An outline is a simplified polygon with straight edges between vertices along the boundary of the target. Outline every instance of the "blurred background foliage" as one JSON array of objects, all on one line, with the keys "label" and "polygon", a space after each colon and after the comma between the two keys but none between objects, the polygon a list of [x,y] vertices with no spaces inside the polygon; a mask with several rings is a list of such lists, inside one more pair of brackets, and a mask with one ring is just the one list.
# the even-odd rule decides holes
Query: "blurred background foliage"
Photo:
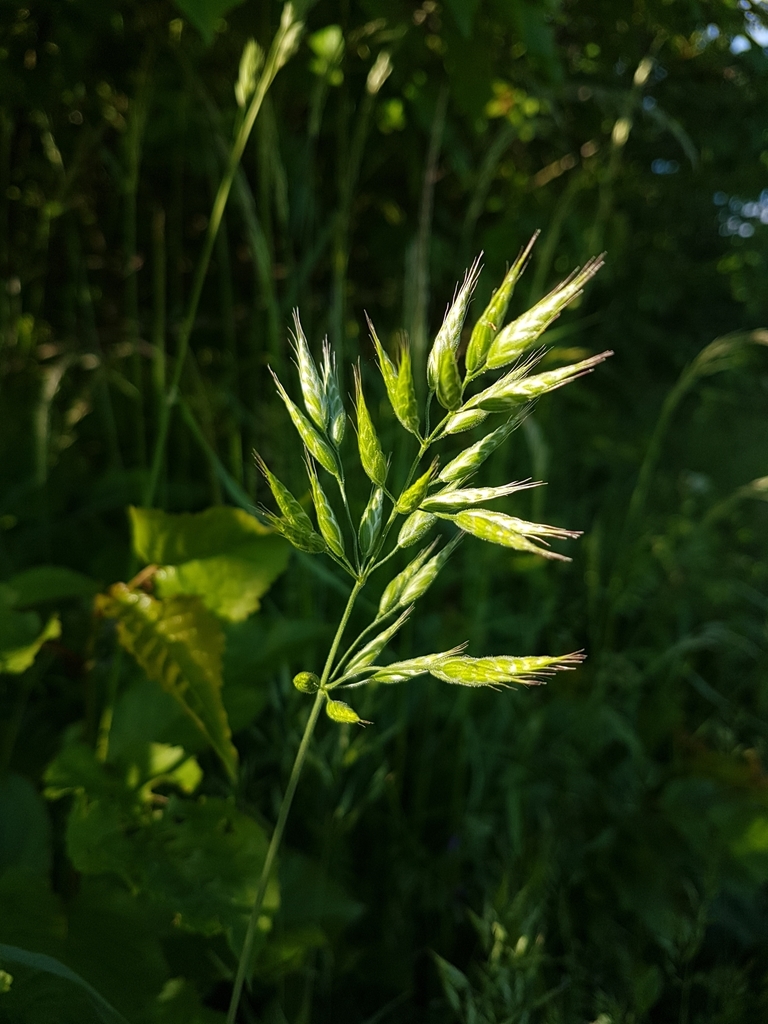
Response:
[{"label": "blurred background foliage", "polygon": [[[569,361],[611,347],[616,356],[591,377],[546,400],[489,467],[492,484],[530,475],[550,482],[527,498],[525,512],[585,532],[565,567],[466,542],[453,558],[445,583],[404,632],[401,649],[414,654],[469,639],[474,653],[588,651],[585,667],[537,692],[455,694],[433,680],[374,694],[358,708],[373,728],[321,728],[302,783],[265,916],[245,1022],[720,1023],[765,1019],[768,1010],[768,686],[766,682],[768,294],[768,13],[758,0],[320,0],[308,9],[301,45],[271,87],[246,150],[213,253],[173,421],[156,504],[172,514],[263,498],[250,452],[255,447],[300,491],[302,464],[267,375],[267,363],[288,377],[287,324],[296,304],[313,346],[327,333],[347,370],[359,356],[387,438],[390,427],[363,323],[366,310],[390,348],[405,328],[419,365],[464,267],[485,252],[475,316],[529,235],[543,231],[513,304],[517,313],[590,256],[606,250],[606,268],[546,338]],[[97,1020],[200,1024],[223,1020],[247,904],[308,709],[289,684],[293,671],[316,668],[344,594],[308,557],[273,563],[243,605],[197,606],[223,649],[223,698],[241,763],[235,786],[181,710],[116,644],[111,624],[93,613],[93,593],[135,574],[126,506],[140,504],[185,304],[239,108],[233,89],[246,40],[268,47],[281,15],[276,0],[44,0],[0,10],[0,670],[0,1015],[0,1021]]]}]

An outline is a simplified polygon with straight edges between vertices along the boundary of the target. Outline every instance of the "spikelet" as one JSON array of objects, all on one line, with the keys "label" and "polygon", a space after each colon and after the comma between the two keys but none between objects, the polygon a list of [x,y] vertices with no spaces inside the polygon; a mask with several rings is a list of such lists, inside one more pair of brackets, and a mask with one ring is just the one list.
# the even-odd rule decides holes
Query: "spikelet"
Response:
[{"label": "spikelet", "polygon": [[442,482],[456,484],[463,483],[476,472],[486,460],[520,424],[522,416],[516,416],[484,437],[469,448],[462,452],[446,465],[439,474],[437,479]]},{"label": "spikelet", "polygon": [[339,474],[339,468],[333,449],[321,436],[306,417],[291,400],[274,372],[270,369],[279,394],[285,405],[293,423],[305,446],[313,457],[329,472],[338,478]]},{"label": "spikelet", "polygon": [[333,700],[329,698],[326,702],[325,706],[326,714],[332,721],[343,724],[352,724],[367,725],[373,723],[363,720],[347,703],[337,700]]},{"label": "spikelet", "polygon": [[405,548],[417,543],[427,535],[436,523],[437,517],[433,514],[417,510],[406,519],[401,528],[398,537],[398,547]]},{"label": "spikelet", "polygon": [[424,499],[421,506],[424,510],[433,511],[454,511],[509,495],[519,491],[542,485],[542,482],[519,481],[505,485],[493,487],[470,488],[440,491]]},{"label": "spikelet", "polygon": [[348,677],[356,674],[368,666],[374,663],[378,656],[403,625],[412,611],[410,606],[399,616],[397,620],[366,644],[351,660],[344,671],[344,676]]},{"label": "spikelet", "polygon": [[311,460],[307,457],[306,466],[318,523],[319,530],[330,550],[339,557],[343,559],[345,552],[343,534],[330,502],[319,481],[317,473]]},{"label": "spikelet", "polygon": [[408,583],[419,570],[432,552],[437,542],[435,539],[431,544],[422,550],[386,587],[381,597],[378,609],[378,617],[383,617],[402,603],[400,599],[403,591]]},{"label": "spikelet", "polygon": [[427,494],[430,483],[437,470],[437,459],[435,459],[429,469],[401,494],[396,503],[395,510],[398,514],[410,515],[421,505]]},{"label": "spikelet", "polygon": [[325,432],[328,426],[329,418],[329,409],[322,380],[310,351],[308,343],[300,322],[298,310],[293,310],[294,334],[292,341],[305,408],[311,419],[320,430]]},{"label": "spikelet", "polygon": [[465,363],[468,374],[473,376],[480,372],[485,364],[488,352],[503,323],[517,281],[524,271],[531,251],[539,235],[538,230],[532,237],[506,275],[501,285],[495,293],[473,330],[466,354]]},{"label": "spikelet", "polygon": [[440,518],[451,520],[464,531],[483,540],[517,550],[535,553],[554,560],[571,561],[567,557],[555,552],[548,550],[546,538],[567,539],[578,537],[581,533],[543,524],[531,523],[502,513],[484,509],[466,509],[455,514],[439,513]]},{"label": "spikelet", "polygon": [[371,677],[371,681],[392,684],[402,682],[430,672],[446,660],[461,653],[467,644],[463,644],[447,651],[419,657],[393,663],[380,669]]},{"label": "spikelet", "polygon": [[386,479],[388,467],[384,457],[380,442],[369,413],[363,393],[359,367],[355,367],[354,375],[356,398],[357,429],[359,454],[362,466],[366,474],[373,483],[380,487],[384,486]]},{"label": "spikelet", "polygon": [[455,355],[459,345],[463,326],[469,303],[478,279],[480,270],[480,257],[478,257],[467,271],[464,280],[447,312],[428,357],[427,370],[427,379],[430,390],[436,391],[438,382],[440,354],[446,349],[450,349]]},{"label": "spikelet", "polygon": [[450,556],[462,539],[463,534],[459,533],[450,540],[447,545],[425,563],[404,586],[399,598],[399,603],[403,605],[410,605],[423,596],[435,580]]},{"label": "spikelet", "polygon": [[466,656],[449,657],[430,670],[430,674],[441,680],[452,684],[468,686],[502,686],[514,683],[528,685],[539,685],[556,671],[573,669],[584,660],[584,653],[577,652],[556,657],[511,657],[505,656],[474,658]]},{"label": "spikelet", "polygon": [[269,469],[263,459],[258,453],[254,452],[254,457],[261,472],[265,478],[279,508],[288,523],[299,532],[312,532],[313,528],[311,520],[299,502],[288,489]]},{"label": "spikelet", "polygon": [[343,439],[346,423],[346,416],[340,392],[335,357],[326,338],[323,343],[322,366],[322,376],[325,401],[327,405],[329,421],[328,433],[333,444],[338,449]]},{"label": "spikelet", "polygon": [[498,368],[509,364],[534,345],[541,335],[560,314],[582,291],[584,286],[598,271],[603,265],[603,257],[597,257],[587,262],[583,268],[572,275],[520,317],[502,330],[494,340],[488,352],[486,363],[489,369]]},{"label": "spikelet", "polygon": [[320,685],[320,679],[316,674],[308,671],[304,671],[295,675],[292,681],[295,688],[301,692],[307,694],[312,694],[316,693]]},{"label": "spikelet", "polygon": [[372,551],[381,531],[383,512],[383,490],[379,487],[375,487],[361,518],[358,534],[361,554],[363,558],[367,557]]},{"label": "spikelet", "polygon": [[449,435],[461,433],[471,429],[481,424],[487,418],[488,414],[486,411],[479,409],[467,409],[465,408],[453,414],[447,421],[443,429],[443,435]]}]

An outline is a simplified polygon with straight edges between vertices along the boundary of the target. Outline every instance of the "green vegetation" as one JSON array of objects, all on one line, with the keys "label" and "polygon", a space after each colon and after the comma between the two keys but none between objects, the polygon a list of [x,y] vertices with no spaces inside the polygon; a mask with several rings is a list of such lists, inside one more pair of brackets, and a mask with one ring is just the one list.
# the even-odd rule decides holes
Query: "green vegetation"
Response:
[{"label": "green vegetation", "polygon": [[[44,0],[0,12],[0,1022],[225,1023],[297,1024],[455,1021],[465,1024],[717,1024],[763,1019],[768,1011],[768,861],[766,623],[768,144],[768,22],[764,4],[497,0],[356,0],[285,5],[249,0]],[[545,686],[485,690],[576,664]]]}]

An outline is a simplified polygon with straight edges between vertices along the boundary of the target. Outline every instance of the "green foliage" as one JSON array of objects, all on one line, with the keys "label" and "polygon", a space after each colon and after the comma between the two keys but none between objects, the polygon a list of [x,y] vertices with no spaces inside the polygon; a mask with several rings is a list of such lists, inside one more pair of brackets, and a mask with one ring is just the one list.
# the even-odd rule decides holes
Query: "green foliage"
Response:
[{"label": "green foliage", "polygon": [[138,593],[121,584],[117,584],[98,602],[101,613],[116,620],[120,642],[136,659],[149,679],[157,683],[177,700],[217,753],[231,778],[236,778],[238,758],[221,698],[224,634],[220,624],[196,596],[176,596],[159,601],[146,594]]},{"label": "green foliage", "polygon": [[[765,924],[766,592],[765,368],[767,89],[759,4],[494,0],[407,5],[378,0],[293,5],[270,2],[71,4],[42,0],[0,12],[0,942],[65,965],[132,1023],[222,1024],[259,867],[314,699],[290,684],[296,672],[318,680],[343,604],[360,571],[359,523],[371,490],[346,421],[355,360],[387,472],[378,544],[395,502],[404,500],[353,614],[329,684],[373,727],[357,729],[320,718],[296,795],[265,913],[256,934],[246,1017],[293,1024],[362,1020],[641,1024],[670,1020],[706,1024],[765,1019],[768,935]],[[222,652],[219,697],[241,759],[233,784],[204,732],[119,643],[114,621],[93,615],[93,593],[140,570],[128,590],[163,605],[198,597]],[[27,966],[0,963],[0,1021],[101,1020],[84,986]],[[403,622],[405,588],[459,527],[420,506],[424,500],[480,529],[567,551],[557,537],[520,533],[508,520],[584,531],[568,562],[467,537]],[[585,648],[587,662],[544,687],[490,693],[429,676],[453,666],[470,675],[501,650],[537,657]],[[482,250],[484,266],[458,337],[452,330],[427,421],[423,379],[454,283]],[[289,330],[297,307],[329,417],[318,426],[290,369]],[[446,411],[437,469],[407,497],[401,493],[415,452]],[[293,530],[250,455],[258,449],[307,519]],[[609,348],[616,356],[556,399],[526,400]],[[463,401],[473,402],[492,347],[504,384],[473,406],[456,405],[456,372],[470,371]],[[266,367],[277,371],[305,431],[316,490]],[[124,508],[140,506],[159,548],[130,550]],[[607,265],[569,302],[559,283],[603,249]],[[540,229],[524,276],[506,262]],[[351,674],[387,634],[386,644],[362,673]],[[500,492],[527,477],[549,486]]]}]

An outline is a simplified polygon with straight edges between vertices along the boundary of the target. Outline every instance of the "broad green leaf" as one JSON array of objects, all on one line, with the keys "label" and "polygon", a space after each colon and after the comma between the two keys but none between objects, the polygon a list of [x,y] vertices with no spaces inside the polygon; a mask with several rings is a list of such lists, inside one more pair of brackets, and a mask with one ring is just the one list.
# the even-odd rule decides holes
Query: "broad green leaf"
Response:
[{"label": "broad green leaf", "polygon": [[176,5],[192,24],[196,27],[206,44],[210,44],[215,36],[218,23],[230,10],[242,4],[244,0],[175,0]]},{"label": "broad green leaf", "polygon": [[0,584],[0,673],[20,674],[32,665],[37,654],[44,643],[59,636],[61,631],[60,621],[57,615],[51,616],[44,627],[36,612],[30,611],[24,612],[16,610],[17,592],[5,584]]},{"label": "broad green leaf", "polygon": [[131,591],[123,584],[116,584],[100,601],[102,613],[117,619],[120,643],[135,657],[148,676],[178,700],[217,753],[232,779],[237,775],[237,752],[231,740],[231,733],[221,695],[224,633],[218,622],[196,596],[177,596],[159,601],[146,594]]},{"label": "broad green leaf", "polygon": [[100,588],[98,583],[81,573],[63,566],[41,565],[22,571],[9,579],[6,584],[16,593],[15,606],[19,609],[42,603],[82,597],[92,598]]},{"label": "broad green leaf", "polygon": [[216,506],[199,513],[172,514],[160,510],[129,507],[133,552],[145,563],[167,566],[233,553],[242,545],[264,536],[269,535],[270,531],[244,510],[225,506]]},{"label": "broad green leaf", "polygon": [[106,1024],[128,1024],[125,1018],[91,985],[83,978],[58,960],[45,954],[33,952],[10,945],[0,944],[0,964],[7,966],[17,966],[56,977],[77,986],[85,992],[99,1019]]},{"label": "broad green leaf", "polygon": [[243,545],[234,553],[206,559],[192,560],[179,566],[164,566],[155,576],[158,593],[163,598],[186,594],[199,596],[210,611],[232,622],[242,621],[259,608],[261,597],[286,567],[290,549],[281,537],[267,536]]}]

